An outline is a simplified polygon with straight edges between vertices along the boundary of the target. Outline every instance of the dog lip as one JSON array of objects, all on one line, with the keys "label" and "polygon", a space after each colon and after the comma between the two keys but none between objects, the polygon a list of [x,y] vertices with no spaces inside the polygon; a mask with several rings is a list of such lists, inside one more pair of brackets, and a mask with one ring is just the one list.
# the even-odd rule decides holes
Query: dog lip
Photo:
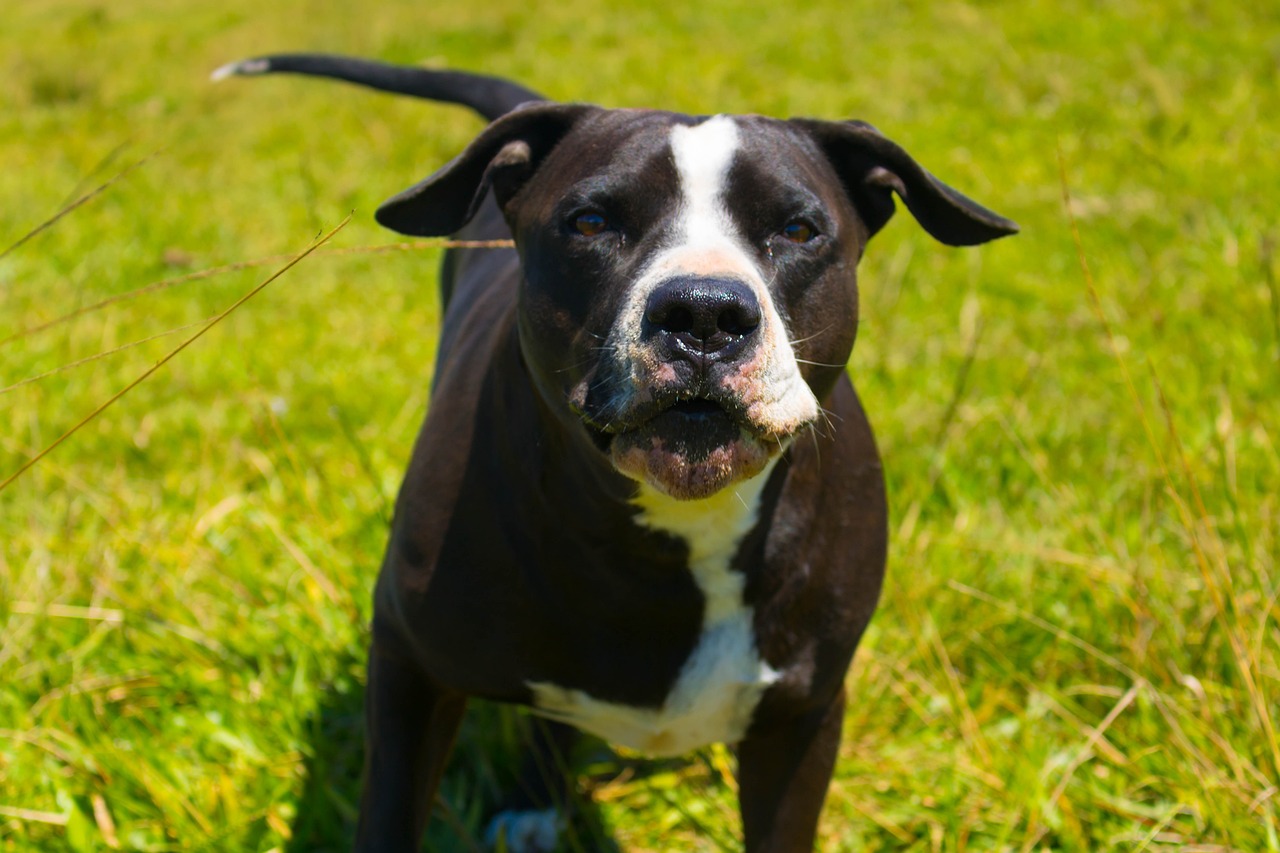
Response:
[{"label": "dog lip", "polygon": [[605,422],[580,409],[576,410],[598,446],[606,449],[611,438],[644,427],[663,414],[672,413],[694,420],[723,416],[752,433],[760,432],[744,417],[744,409],[737,401],[720,394],[693,393],[682,391],[665,393],[655,397],[649,402],[635,406],[628,411]]},{"label": "dog lip", "polygon": [[676,413],[692,419],[703,419],[714,416],[728,414],[723,406],[712,400],[705,398],[695,398],[676,402],[664,411]]}]

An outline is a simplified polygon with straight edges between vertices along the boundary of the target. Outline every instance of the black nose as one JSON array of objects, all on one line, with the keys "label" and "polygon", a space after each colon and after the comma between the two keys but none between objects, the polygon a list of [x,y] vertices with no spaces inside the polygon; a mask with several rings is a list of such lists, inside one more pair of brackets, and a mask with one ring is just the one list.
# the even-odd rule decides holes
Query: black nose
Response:
[{"label": "black nose", "polygon": [[655,289],[648,299],[645,316],[651,331],[680,354],[702,361],[731,357],[755,332],[761,321],[760,305],[753,291],[745,283],[732,279],[690,277],[669,280]]}]

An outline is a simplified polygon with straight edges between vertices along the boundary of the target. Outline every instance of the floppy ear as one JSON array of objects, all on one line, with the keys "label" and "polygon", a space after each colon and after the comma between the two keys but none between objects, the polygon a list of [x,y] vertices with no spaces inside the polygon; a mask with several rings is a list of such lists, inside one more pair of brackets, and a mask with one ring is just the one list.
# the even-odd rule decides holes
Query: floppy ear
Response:
[{"label": "floppy ear", "polygon": [[975,245],[1019,231],[1015,223],[987,209],[934,178],[903,149],[864,121],[834,122],[793,118],[792,123],[807,131],[821,147],[839,175],[847,192],[871,234],[881,230],[895,210],[892,193],[896,192],[922,227],[938,241],[952,246]]},{"label": "floppy ear", "polygon": [[378,208],[375,217],[380,224],[401,233],[414,236],[446,236],[462,228],[475,214],[488,188],[492,186],[499,204],[505,206],[532,174],[540,162],[583,115],[600,108],[586,105],[534,102],[510,112],[492,123],[458,156],[425,180],[389,199]]}]

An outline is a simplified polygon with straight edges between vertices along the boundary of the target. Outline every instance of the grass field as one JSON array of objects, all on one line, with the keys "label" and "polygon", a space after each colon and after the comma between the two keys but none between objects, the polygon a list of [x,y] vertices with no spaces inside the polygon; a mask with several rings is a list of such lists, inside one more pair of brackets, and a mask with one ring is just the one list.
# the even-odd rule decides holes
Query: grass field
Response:
[{"label": "grass field", "polygon": [[[964,252],[937,246],[903,213],[873,243],[861,271],[864,321],[850,367],[882,442],[892,504],[890,570],[883,603],[853,666],[844,747],[822,825],[823,851],[1280,850],[1280,488],[1280,5],[1166,0],[765,4],[720,0],[691,4],[376,3],[131,0],[10,0],[0,21],[0,482],[350,213],[348,226],[0,491],[0,850],[338,850],[353,828],[368,601],[395,490],[425,408],[437,329],[436,250],[358,252],[395,241],[371,221],[375,205],[453,156],[481,126],[467,112],[293,78],[207,83],[220,63],[273,49],[319,49],[485,70],[518,79],[561,100],[869,120],[908,148],[934,173],[1022,224],[1022,236]],[[623,851],[735,849],[738,828],[727,752],[652,767],[599,755],[584,778],[608,834]],[[511,773],[522,720],[481,708],[464,731],[430,849],[473,850],[481,815]],[[99,194],[9,250],[67,204],[129,170]],[[102,300],[165,284],[99,309]]]}]

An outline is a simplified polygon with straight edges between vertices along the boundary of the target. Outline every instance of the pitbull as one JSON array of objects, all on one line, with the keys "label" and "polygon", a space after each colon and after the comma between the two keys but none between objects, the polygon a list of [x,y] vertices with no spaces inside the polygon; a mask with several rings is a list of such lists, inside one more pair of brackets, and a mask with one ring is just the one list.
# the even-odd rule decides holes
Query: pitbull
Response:
[{"label": "pitbull", "polygon": [[[1017,226],[932,177],[906,151],[865,123],[665,112],[555,103],[504,79],[312,54],[267,56],[224,66],[214,77],[289,72],[320,76],[469,107],[492,122],[455,160],[379,207],[376,220],[403,235],[514,240],[515,249],[450,249],[441,270],[444,318],[430,408],[404,479],[376,591],[367,687],[367,753],[356,848],[361,851],[417,850],[468,697],[525,705],[535,713],[653,756],[675,756],[717,741],[734,745],[746,851],[811,851],[841,736],[847,668],[879,597],[886,555],[886,497],[872,431],[845,369],[858,326],[857,266],[868,240],[891,218],[895,193],[929,235],[948,245],[974,245],[1016,232]],[[519,826],[529,815],[503,816],[508,849],[549,849],[555,845],[556,816],[531,812],[542,827]]]}]

